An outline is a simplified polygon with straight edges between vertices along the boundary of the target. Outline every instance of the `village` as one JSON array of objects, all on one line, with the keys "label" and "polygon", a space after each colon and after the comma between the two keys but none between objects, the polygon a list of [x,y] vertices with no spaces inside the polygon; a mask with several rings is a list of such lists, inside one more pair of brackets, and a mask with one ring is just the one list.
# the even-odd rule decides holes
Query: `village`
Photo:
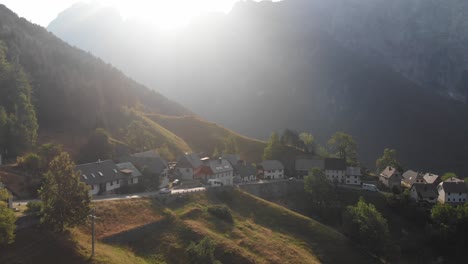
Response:
[{"label": "village", "polygon": [[[300,157],[295,159],[294,171],[287,171],[280,160],[264,160],[257,165],[242,160],[238,154],[224,154],[217,158],[211,158],[199,153],[186,153],[178,157],[175,162],[169,162],[160,156],[157,151],[147,151],[129,155],[119,159],[117,163],[112,160],[101,160],[91,163],[77,165],[75,170],[81,172],[81,180],[90,186],[90,195],[97,196],[102,196],[119,193],[119,189],[140,184],[144,175],[157,176],[159,180],[158,185],[159,194],[169,194],[175,190],[201,187],[212,188],[253,183],[262,183],[288,180],[301,181],[315,169],[323,171],[327,180],[340,187],[360,189],[364,191],[401,192],[405,189],[409,190],[410,197],[418,204],[424,206],[431,206],[438,202],[456,205],[466,203],[468,196],[468,188],[463,180],[453,177],[443,180],[441,176],[430,173],[423,173],[410,170],[403,173],[396,168],[388,166],[378,175],[371,177],[359,167],[347,166],[344,159],[336,158],[306,158]],[[139,189],[145,191],[149,189]]]}]

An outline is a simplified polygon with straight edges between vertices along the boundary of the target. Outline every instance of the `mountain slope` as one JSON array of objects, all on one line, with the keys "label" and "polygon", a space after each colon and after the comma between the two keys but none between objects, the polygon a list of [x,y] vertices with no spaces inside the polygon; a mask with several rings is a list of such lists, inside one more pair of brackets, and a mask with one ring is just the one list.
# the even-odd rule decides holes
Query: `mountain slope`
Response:
[{"label": "mountain slope", "polygon": [[[130,36],[136,41],[127,41],[125,45],[108,47],[107,40],[90,37],[104,29],[92,27],[95,17],[67,28],[74,20],[69,20],[65,11],[51,26],[59,36],[79,46],[86,40],[89,49],[119,66],[132,76],[143,82],[157,87],[168,96],[187,106],[205,118],[243,134],[260,138],[267,138],[271,131],[287,128],[310,132],[323,144],[335,131],[343,131],[351,134],[357,139],[361,161],[365,166],[373,167],[376,158],[381,155],[384,148],[396,148],[404,165],[418,170],[439,172],[454,171],[461,173],[468,171],[468,165],[464,162],[468,157],[467,123],[468,111],[466,105],[444,98],[406,78],[383,61],[349,49],[337,37],[314,21],[321,18],[307,15],[318,12],[304,1],[289,1],[276,2],[239,2],[228,15],[213,15],[198,17],[187,29],[172,33],[158,32],[143,26],[119,21],[121,32],[114,37],[113,42],[122,42]],[[107,32],[116,32],[116,27],[105,27]],[[82,11],[78,10],[74,15],[79,18]],[[318,5],[324,1],[311,1]],[[102,20],[106,20],[105,16],[98,16]]]},{"label": "mountain slope", "polygon": [[[5,53],[5,65],[12,68],[8,62],[23,69],[31,86],[25,93],[35,109],[34,118],[38,118],[39,128],[38,143],[51,142],[63,144],[66,150],[71,152],[83,162],[92,161],[80,156],[80,150],[97,128],[104,128],[109,135],[111,144],[118,145],[115,156],[130,151],[138,151],[148,149],[161,149],[163,155],[170,159],[184,152],[209,150],[210,155],[213,150],[210,146],[216,144],[223,135],[205,136],[207,146],[195,145],[193,149],[181,138],[177,134],[177,130],[170,131],[145,115],[160,114],[166,116],[192,116],[192,112],[179,104],[169,100],[157,92],[150,90],[129,78],[115,68],[90,54],[68,45],[41,27],[32,24],[21,18],[0,4],[0,43],[4,43],[5,49],[0,46],[2,54]],[[248,151],[250,142],[257,151],[250,156],[255,160],[259,160],[263,151],[263,143],[246,139],[240,149]],[[14,109],[10,92],[0,99],[0,110],[5,106],[7,117]],[[0,135],[2,131],[2,111],[0,112]],[[190,130],[192,124],[187,124],[183,129]],[[2,79],[3,83],[16,78]],[[1,140],[0,149],[6,149]],[[1,72],[5,77],[4,70],[2,65]]]}]

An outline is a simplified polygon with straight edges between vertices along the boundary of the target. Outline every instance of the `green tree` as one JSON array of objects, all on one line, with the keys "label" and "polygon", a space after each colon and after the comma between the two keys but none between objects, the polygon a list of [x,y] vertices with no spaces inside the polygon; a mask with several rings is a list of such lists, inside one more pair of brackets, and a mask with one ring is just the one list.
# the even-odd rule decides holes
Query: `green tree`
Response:
[{"label": "green tree", "polygon": [[16,220],[16,216],[12,210],[7,207],[7,203],[5,202],[9,197],[9,193],[4,189],[0,189],[0,247],[14,242],[16,225],[15,224]]},{"label": "green tree", "polygon": [[13,63],[9,63],[6,58],[6,54],[7,50],[5,45],[0,40],[0,132],[0,153],[4,153],[6,149],[9,154],[15,155],[33,146],[36,142],[38,125],[35,111],[31,101],[32,95],[32,89],[28,79],[22,68],[18,65]]},{"label": "green tree", "polygon": [[343,217],[343,228],[345,232],[350,238],[371,251],[380,255],[386,255],[388,248],[391,244],[390,235],[387,221],[377,210],[373,204],[366,203],[362,197],[361,197],[355,206],[348,206],[345,211]]},{"label": "green tree", "polygon": [[377,170],[379,173],[384,170],[387,166],[391,166],[392,167],[397,168],[397,170],[402,171],[402,168],[400,163],[398,162],[397,157],[397,152],[395,149],[391,149],[385,148],[384,151],[383,156],[376,160],[376,166]]},{"label": "green tree", "polygon": [[273,132],[264,151],[263,158],[264,160],[279,159],[281,158],[282,147],[279,138],[278,134],[275,132]]},{"label": "green tree", "polygon": [[301,140],[298,132],[293,130],[287,129],[285,129],[282,134],[280,138],[280,142],[282,145],[286,145],[293,146],[293,147],[303,149],[303,144]]},{"label": "green tree", "polygon": [[93,162],[99,159],[105,160],[111,158],[113,153],[113,146],[108,139],[110,138],[108,132],[104,129],[98,128],[88,137],[88,141],[81,147],[80,152],[80,162]]},{"label": "green tree", "polygon": [[328,144],[331,153],[338,157],[346,160],[347,164],[351,166],[355,166],[358,164],[357,157],[357,145],[355,141],[351,135],[341,132],[337,132],[329,139]]},{"label": "green tree", "polygon": [[239,152],[237,140],[235,136],[234,135],[230,135],[225,139],[223,143],[224,147],[223,153],[226,154],[235,154]]},{"label": "green tree", "polygon": [[337,201],[336,190],[335,192],[335,187],[326,177],[324,171],[317,168],[312,169],[309,174],[309,175],[304,178],[304,188],[311,198],[313,202],[318,208],[322,210],[323,208],[328,207],[333,203]]},{"label": "green tree", "polygon": [[304,151],[310,153],[316,153],[316,148],[315,139],[312,134],[303,132],[299,136],[304,146]]},{"label": "green tree", "polygon": [[441,178],[442,181],[449,180],[447,179],[453,178],[457,178],[457,175],[455,173],[451,172],[446,172]]},{"label": "green tree", "polygon": [[44,183],[39,191],[39,195],[43,204],[41,222],[55,231],[62,232],[65,227],[72,227],[84,221],[90,210],[90,203],[89,188],[85,183],[80,180],[80,173],[74,171],[75,166],[68,153],[64,152],[51,161],[49,170],[44,176]]}]

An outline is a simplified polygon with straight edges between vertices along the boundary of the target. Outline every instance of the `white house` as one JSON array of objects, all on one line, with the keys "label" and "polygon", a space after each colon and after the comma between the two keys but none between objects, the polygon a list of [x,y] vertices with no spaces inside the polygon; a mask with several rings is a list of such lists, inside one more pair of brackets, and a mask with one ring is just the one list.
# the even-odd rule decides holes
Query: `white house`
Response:
[{"label": "white house", "polygon": [[201,166],[194,170],[194,179],[198,179],[207,182],[211,182],[215,181],[221,185],[232,185],[234,180],[233,168],[230,163],[225,159],[220,158],[215,160],[211,160],[208,158],[203,158]]},{"label": "white house", "polygon": [[361,185],[361,168],[359,167],[347,167],[346,170],[345,180],[345,184],[356,185]]},{"label": "white house", "polygon": [[75,170],[80,172],[81,180],[87,184],[91,187],[90,195],[95,195],[105,193],[112,193],[116,189],[120,188],[121,184],[124,184],[124,180],[127,178],[120,172],[120,170],[112,160],[108,160],[100,161],[91,163],[76,165]]},{"label": "white house", "polygon": [[142,176],[141,172],[130,162],[124,162],[126,163],[122,163],[116,164],[122,174],[126,176],[126,180],[127,184],[131,185],[133,184],[137,184]]},{"label": "white house", "polygon": [[284,178],[284,167],[282,163],[280,161],[276,160],[263,160],[260,165],[262,169],[261,168],[261,173],[263,173],[263,178],[267,180],[282,179]]},{"label": "white house", "polygon": [[385,185],[391,189],[394,187],[401,188],[401,182],[403,178],[401,173],[399,172],[397,168],[389,166],[388,166],[380,173],[379,178],[380,182],[381,182]]},{"label": "white house", "polygon": [[326,158],[324,161],[324,166],[326,178],[330,181],[344,184],[346,179],[346,173],[347,169],[345,160],[344,159],[332,158]]},{"label": "white house", "polygon": [[465,183],[461,180],[457,178],[451,178],[441,183],[437,186],[438,196],[438,202],[443,203],[455,204],[464,203],[468,201],[468,189]]}]

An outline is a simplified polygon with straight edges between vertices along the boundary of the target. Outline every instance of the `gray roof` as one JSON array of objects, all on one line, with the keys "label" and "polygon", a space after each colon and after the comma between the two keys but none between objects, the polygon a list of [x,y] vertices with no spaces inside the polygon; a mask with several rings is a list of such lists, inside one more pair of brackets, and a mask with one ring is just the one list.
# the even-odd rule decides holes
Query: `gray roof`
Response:
[{"label": "gray roof", "polygon": [[142,176],[141,172],[130,162],[126,162],[117,164],[116,165],[123,174],[126,175],[127,173],[131,174],[131,177],[138,177]]},{"label": "gray roof", "polygon": [[433,184],[419,183],[413,183],[412,188],[411,186],[410,190],[415,189],[418,196],[418,197],[423,199],[426,198],[437,198],[438,196],[437,188]]},{"label": "gray roof", "polygon": [[381,176],[385,178],[389,178],[393,176],[398,173],[398,170],[396,168],[389,166],[388,166],[380,173],[380,177]]},{"label": "gray roof", "polygon": [[200,167],[202,164],[200,157],[197,153],[186,153],[178,158],[177,161],[177,167],[182,168],[186,168],[190,167],[194,169]]},{"label": "gray roof", "polygon": [[443,188],[445,192],[449,193],[468,193],[468,188],[466,184],[458,179],[456,179],[460,181],[457,181],[451,178],[451,179],[448,180],[440,183],[439,185]]},{"label": "gray roof", "polygon": [[417,180],[424,180],[423,174],[419,172],[416,172],[412,170],[409,170],[402,174],[403,178],[403,182],[409,185],[410,186],[414,184]]},{"label": "gray roof", "polygon": [[248,177],[252,175],[256,175],[257,173],[256,168],[253,166],[249,164],[247,165],[241,164],[239,164],[235,166],[236,169],[238,174],[242,177]]},{"label": "gray roof", "polygon": [[261,162],[261,166],[262,166],[264,170],[283,170],[284,168],[283,164],[280,161],[276,160],[265,160]]},{"label": "gray roof", "polygon": [[325,170],[335,170],[346,171],[346,162],[344,159],[334,158],[326,158],[324,161],[324,166]]},{"label": "gray roof", "polygon": [[147,157],[129,156],[124,158],[123,159],[122,157],[121,162],[131,162],[135,167],[139,168],[140,172],[147,174],[153,174],[160,175],[168,166],[167,162],[162,158],[160,157]]},{"label": "gray roof", "polygon": [[224,159],[228,160],[231,164],[233,166],[235,166],[240,160],[240,156],[236,154],[223,154],[222,153],[221,158]]},{"label": "gray roof", "polygon": [[90,163],[77,165],[74,170],[82,172],[81,173],[80,179],[90,185],[94,184],[98,184],[126,178],[120,171],[116,164],[111,160],[106,160]]},{"label": "gray roof", "polygon": [[295,164],[295,170],[300,171],[308,171],[314,168],[323,169],[324,169],[324,161],[320,159],[296,159]]},{"label": "gray roof", "polygon": [[440,176],[435,174],[430,173],[426,173],[423,177],[425,182],[429,184],[433,184],[436,180],[440,178]]},{"label": "gray roof", "polygon": [[233,171],[233,168],[229,162],[225,159],[219,159],[215,160],[209,160],[209,166],[214,174],[227,172],[232,171]]}]

